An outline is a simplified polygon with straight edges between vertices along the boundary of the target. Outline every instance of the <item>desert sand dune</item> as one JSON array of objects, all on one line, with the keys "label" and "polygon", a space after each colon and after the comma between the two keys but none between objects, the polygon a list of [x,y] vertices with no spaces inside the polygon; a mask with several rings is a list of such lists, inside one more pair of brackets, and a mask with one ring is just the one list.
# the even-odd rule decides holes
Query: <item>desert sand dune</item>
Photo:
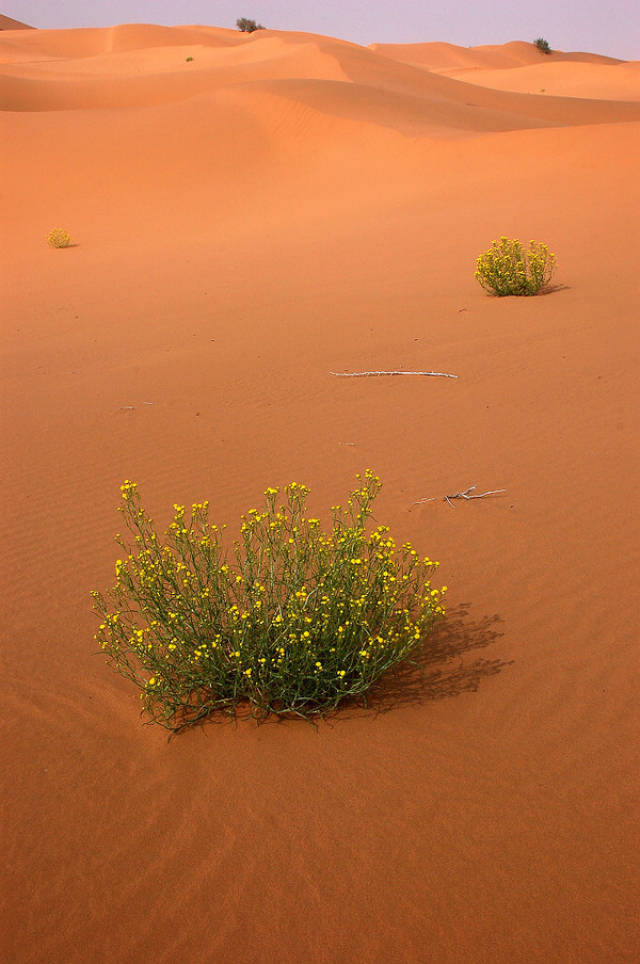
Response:
[{"label": "desert sand dune", "polygon": [[[422,60],[313,35],[270,31],[248,37],[221,28],[128,25],[105,30],[0,33],[2,262],[3,701],[4,851],[3,955],[11,964],[255,961],[475,964],[627,963],[637,958],[637,685],[637,519],[629,513],[638,466],[633,413],[637,408],[640,106],[633,101],[638,66],[581,54],[538,64],[526,43],[479,49],[420,44]],[[439,561],[450,594],[448,624],[426,645],[423,670],[392,682],[386,697],[320,724],[209,724],[168,742],[163,730],[141,726],[137,693],[94,653],[90,590],[112,584],[119,484],[135,478],[160,529],[169,521],[172,503],[211,498],[213,516],[231,527],[268,485],[305,480],[321,519],[367,465],[385,481],[376,516]],[[559,262],[554,289],[536,298],[491,298],[474,281],[474,258],[499,235],[546,240]],[[386,369],[451,370],[459,379],[333,379],[330,371]],[[477,502],[410,504],[476,484],[507,493]],[[562,95],[512,90],[520,71],[538,81],[544,69]],[[52,251],[43,239],[57,225],[70,231],[75,246]]]},{"label": "desert sand dune", "polygon": [[[308,35],[275,35],[273,31],[235,45],[219,45],[219,35],[195,28],[166,28],[135,25],[104,30],[60,31],[67,39],[50,38],[50,31],[26,35],[34,62],[16,61],[16,44],[12,44],[0,77],[0,106],[6,110],[56,110],[129,107],[172,102],[225,87],[278,80],[283,95],[311,104],[320,110],[388,125],[412,136],[447,127],[454,131],[506,130],[549,125],[593,123],[640,118],[640,109],[630,103],[604,103],[560,100],[477,88],[389,59],[370,50],[324,38],[310,39]],[[42,49],[59,51],[55,62],[38,60],[32,36],[42,40]],[[72,59],[62,59],[59,53],[65,49],[75,51]],[[185,46],[186,39],[199,42]],[[336,87],[335,80],[348,86]]]},{"label": "desert sand dune", "polygon": [[500,45],[487,45],[472,47],[464,47],[440,42],[407,44],[372,44],[369,48],[378,53],[398,61],[425,67],[431,70],[467,69],[509,69],[546,62],[570,61],[603,64],[612,64],[622,62],[613,58],[590,53],[554,51],[547,55],[538,50],[534,44],[516,41]]},{"label": "desert sand dune", "polygon": [[11,30],[24,30],[33,29],[27,24],[4,15],[0,15],[0,30],[6,31]]},{"label": "desert sand dune", "polygon": [[551,55],[541,54],[533,44],[515,42],[499,46],[464,48],[449,44],[436,43],[395,45],[373,44],[370,49],[393,60],[486,88],[525,93],[542,93],[562,97],[591,98],[605,100],[640,100],[640,82],[638,62],[626,62],[590,53],[553,51]]},{"label": "desert sand dune", "polygon": [[495,71],[478,70],[448,71],[447,75],[481,87],[527,93],[544,93],[549,96],[603,99],[620,101],[629,100],[640,101],[640,63],[628,62],[612,65],[561,61]]}]

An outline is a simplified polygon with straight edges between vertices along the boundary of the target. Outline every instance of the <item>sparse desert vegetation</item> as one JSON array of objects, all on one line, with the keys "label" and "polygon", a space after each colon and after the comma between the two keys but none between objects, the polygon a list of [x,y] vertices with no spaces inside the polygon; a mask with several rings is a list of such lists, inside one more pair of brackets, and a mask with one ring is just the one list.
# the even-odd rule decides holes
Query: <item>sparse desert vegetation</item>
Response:
[{"label": "sparse desert vegetation", "polygon": [[244,17],[236,19],[236,26],[239,31],[251,33],[256,31],[265,29],[264,26],[249,18]]},{"label": "sparse desert vegetation", "polygon": [[545,244],[531,240],[526,248],[519,240],[503,236],[498,240],[494,240],[488,250],[476,259],[476,278],[483,288],[489,292],[501,297],[512,295],[519,296],[529,296],[534,295],[547,286],[554,272],[556,259]]},{"label": "sparse desert vegetation", "polygon": [[552,52],[551,48],[547,40],[539,36],[534,42],[534,44],[542,54],[551,54]]},{"label": "sparse desert vegetation", "polygon": [[[217,964],[431,962],[435,964],[620,964],[637,959],[637,862],[631,842],[637,832],[637,544],[630,500],[639,469],[634,414],[638,405],[640,71],[598,27],[592,53],[555,19],[553,57],[528,42],[492,43],[509,25],[483,22],[477,47],[444,42],[387,43],[370,7],[360,16],[370,47],[347,37],[348,5],[327,5],[312,15],[290,4],[291,29],[238,31],[233,25],[132,23],[79,29],[25,29],[0,16],[2,213],[2,631],[3,785],[2,959],[10,964]],[[44,240],[51,226],[64,232],[72,246],[54,250]],[[68,15],[72,3],[46,5],[49,23]],[[474,5],[466,5],[463,43],[473,36]],[[326,35],[331,15],[345,25],[344,37]],[[272,24],[271,6],[254,10]]]},{"label": "sparse desert vegetation", "polygon": [[46,239],[49,246],[55,248],[65,248],[70,246],[71,242],[71,236],[66,230],[59,228],[55,228],[49,232]]}]

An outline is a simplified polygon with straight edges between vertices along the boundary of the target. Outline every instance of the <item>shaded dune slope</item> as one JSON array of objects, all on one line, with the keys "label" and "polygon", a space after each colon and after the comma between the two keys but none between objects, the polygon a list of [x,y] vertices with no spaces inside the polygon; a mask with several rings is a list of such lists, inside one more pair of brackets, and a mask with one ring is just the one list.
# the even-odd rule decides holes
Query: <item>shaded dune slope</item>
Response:
[{"label": "shaded dune slope", "polygon": [[29,25],[4,15],[0,15],[0,31],[19,30],[29,30],[34,29]]}]

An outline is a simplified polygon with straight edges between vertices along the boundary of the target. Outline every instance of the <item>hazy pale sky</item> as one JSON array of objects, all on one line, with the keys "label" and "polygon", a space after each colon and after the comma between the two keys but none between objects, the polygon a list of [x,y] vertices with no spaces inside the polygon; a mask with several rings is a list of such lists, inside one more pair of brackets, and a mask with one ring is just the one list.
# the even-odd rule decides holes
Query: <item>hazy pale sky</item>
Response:
[{"label": "hazy pale sky", "polygon": [[244,15],[274,29],[299,30],[329,35],[358,43],[443,41],[466,46],[521,40],[530,41],[542,36],[555,48],[570,51],[585,51],[634,60],[640,59],[640,0],[536,0],[530,3],[519,3],[515,0],[441,0],[437,3],[424,0],[299,0],[158,0],[0,0],[1,13],[40,28],[92,27],[137,22],[164,24],[204,24],[234,28],[236,19]]}]

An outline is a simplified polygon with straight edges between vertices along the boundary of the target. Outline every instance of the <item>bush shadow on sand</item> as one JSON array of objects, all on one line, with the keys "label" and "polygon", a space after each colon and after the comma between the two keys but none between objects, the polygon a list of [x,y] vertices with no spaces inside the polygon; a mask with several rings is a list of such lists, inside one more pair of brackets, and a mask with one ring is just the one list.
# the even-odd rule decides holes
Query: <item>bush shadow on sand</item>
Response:
[{"label": "bush shadow on sand", "polygon": [[378,714],[388,712],[401,705],[421,704],[430,700],[449,698],[465,693],[476,692],[484,679],[495,675],[514,661],[495,658],[468,656],[490,646],[504,634],[499,629],[503,619],[498,615],[488,616],[476,621],[469,619],[469,606],[463,603],[448,611],[446,619],[439,623],[413,658],[387,673],[367,696],[367,707]]},{"label": "bush shadow on sand", "polygon": [[544,296],[556,293],[558,292],[572,290],[571,286],[566,284],[558,283],[551,283],[541,288],[537,293],[536,291],[536,296]]}]

